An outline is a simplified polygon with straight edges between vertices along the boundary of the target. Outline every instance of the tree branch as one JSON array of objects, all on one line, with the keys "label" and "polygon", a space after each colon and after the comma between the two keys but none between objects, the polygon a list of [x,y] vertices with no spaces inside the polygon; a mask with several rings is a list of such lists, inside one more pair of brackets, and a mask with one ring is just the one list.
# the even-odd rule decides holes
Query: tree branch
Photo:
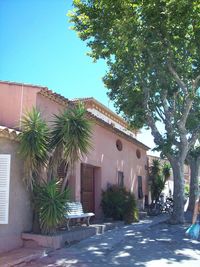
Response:
[{"label": "tree branch", "polygon": [[[165,118],[164,122],[166,131],[170,137],[172,137],[174,132],[173,121],[174,121],[174,117],[172,112],[176,111],[175,110],[175,98],[172,103],[172,108],[170,111],[170,105],[168,104],[167,97],[167,91],[164,91],[164,93],[162,93],[161,98],[163,106],[165,117]],[[176,141],[174,137],[174,144],[177,146],[179,146],[179,142]]]},{"label": "tree branch", "polygon": [[170,72],[173,76],[175,80],[180,87],[183,91],[185,93],[187,93],[187,88],[186,84],[182,81],[178,74],[172,66],[170,62],[168,62],[167,65]]},{"label": "tree branch", "polygon": [[156,126],[155,122],[153,118],[151,110],[150,111],[148,103],[149,95],[149,90],[143,83],[144,93],[144,102],[145,108],[147,111],[146,115],[147,119],[147,123],[148,125],[151,129],[152,134],[154,138],[155,142],[157,145],[161,145],[163,141],[163,137],[162,136],[158,130]]},{"label": "tree branch", "polygon": [[189,137],[188,144],[190,150],[193,146],[194,146],[196,142],[200,137],[200,124],[193,133],[191,137],[190,139]]},{"label": "tree branch", "polygon": [[195,92],[197,88],[198,90],[198,83],[200,80],[200,76],[199,74],[193,82],[193,89]]},{"label": "tree branch", "polygon": [[188,116],[192,107],[193,101],[190,96],[191,95],[187,95],[186,97],[185,104],[183,108],[182,115],[179,121],[178,123],[177,121],[178,130],[179,128],[180,133],[185,134],[186,134],[186,129],[185,127]]}]

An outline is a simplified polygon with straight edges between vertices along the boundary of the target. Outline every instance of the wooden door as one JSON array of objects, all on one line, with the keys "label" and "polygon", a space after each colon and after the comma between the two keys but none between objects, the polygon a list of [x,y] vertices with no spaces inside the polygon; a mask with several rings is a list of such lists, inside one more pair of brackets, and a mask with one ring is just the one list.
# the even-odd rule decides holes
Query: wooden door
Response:
[{"label": "wooden door", "polygon": [[81,204],[82,202],[84,212],[95,212],[95,208],[94,193],[94,167],[82,164],[81,167]]}]

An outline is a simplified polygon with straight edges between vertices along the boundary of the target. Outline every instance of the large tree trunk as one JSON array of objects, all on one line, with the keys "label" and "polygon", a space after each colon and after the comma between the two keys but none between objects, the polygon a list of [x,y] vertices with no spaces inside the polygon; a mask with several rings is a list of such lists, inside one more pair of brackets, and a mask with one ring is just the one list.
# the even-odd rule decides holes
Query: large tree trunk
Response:
[{"label": "large tree trunk", "polygon": [[189,157],[188,160],[190,167],[191,172],[190,181],[190,186],[189,201],[188,210],[193,212],[195,203],[197,197],[197,193],[199,190],[199,185],[198,187],[200,172],[200,156],[196,158],[192,157]]},{"label": "large tree trunk", "polygon": [[174,187],[173,196],[174,204],[173,213],[170,220],[172,224],[180,224],[184,223],[184,161],[180,159],[176,158],[172,160],[171,159],[172,171],[173,169],[174,183]]}]

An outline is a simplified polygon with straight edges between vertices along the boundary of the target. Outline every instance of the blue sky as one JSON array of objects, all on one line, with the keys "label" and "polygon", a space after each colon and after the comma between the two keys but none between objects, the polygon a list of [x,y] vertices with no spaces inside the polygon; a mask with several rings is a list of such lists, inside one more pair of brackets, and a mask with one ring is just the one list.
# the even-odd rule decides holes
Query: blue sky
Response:
[{"label": "blue sky", "polygon": [[71,0],[0,0],[0,79],[5,80],[22,82],[47,86],[57,92],[69,98],[80,97],[87,97],[92,96],[106,105],[108,104],[108,99],[106,95],[106,89],[103,84],[102,80],[106,67],[105,63],[101,61],[95,64],[90,57],[86,56],[88,49],[84,43],[78,38],[75,32],[69,29],[70,25],[66,15],[71,6]]},{"label": "blue sky", "polygon": [[[92,59],[85,54],[88,50],[85,43],[78,38],[76,33],[69,29],[70,25],[66,14],[72,7],[72,0],[0,0],[0,80],[21,82],[46,86],[56,92],[70,99],[80,97],[93,97],[113,110],[113,106],[110,102],[106,94],[107,90],[103,85],[102,78],[106,71],[106,65],[103,60],[93,63]],[[152,148],[153,142],[149,132],[141,136],[140,140]]]}]

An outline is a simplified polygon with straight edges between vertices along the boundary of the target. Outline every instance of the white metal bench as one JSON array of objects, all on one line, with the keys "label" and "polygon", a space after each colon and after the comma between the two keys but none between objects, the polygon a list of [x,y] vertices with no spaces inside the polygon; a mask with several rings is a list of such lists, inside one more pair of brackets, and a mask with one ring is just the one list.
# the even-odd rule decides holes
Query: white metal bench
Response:
[{"label": "white metal bench", "polygon": [[67,205],[67,211],[65,215],[66,223],[67,225],[67,229],[70,230],[69,224],[71,219],[86,219],[86,223],[88,227],[90,224],[90,218],[95,215],[95,214],[91,212],[89,213],[84,213],[83,211],[82,204],[79,202],[68,202]]}]

